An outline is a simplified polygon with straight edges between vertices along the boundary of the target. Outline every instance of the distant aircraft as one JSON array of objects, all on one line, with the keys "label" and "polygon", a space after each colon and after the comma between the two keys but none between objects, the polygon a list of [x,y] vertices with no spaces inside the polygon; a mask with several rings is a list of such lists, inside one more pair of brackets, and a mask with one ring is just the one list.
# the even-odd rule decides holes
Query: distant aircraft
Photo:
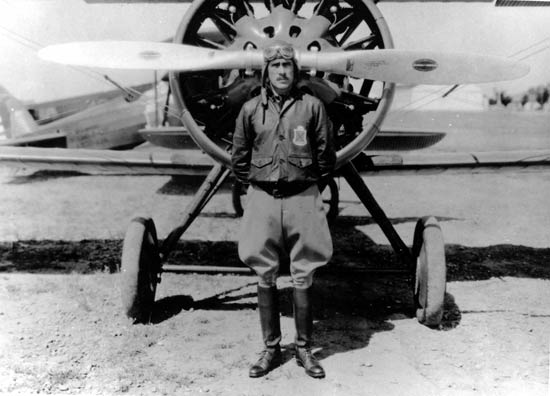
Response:
[{"label": "distant aircraft", "polygon": [[[157,109],[162,109],[167,94],[166,89],[156,100],[153,93],[153,84],[145,84],[135,88],[143,91],[134,90],[133,96],[129,97],[121,92],[111,92],[88,95],[82,97],[65,99],[61,101],[33,104],[32,109],[27,107],[0,85],[0,146],[21,146],[102,149],[118,149],[134,147],[145,141],[138,131],[149,125],[154,127]],[[68,115],[51,113],[52,121],[45,123],[40,123],[32,117],[30,111],[39,114],[55,108],[69,108]]]},{"label": "distant aircraft", "polygon": [[[335,176],[343,176],[385,234],[404,267],[397,270],[411,276],[417,319],[428,326],[438,326],[442,320],[446,281],[445,249],[441,231],[434,216],[420,219],[417,224],[411,249],[405,244],[367,187],[356,167],[356,160],[362,156],[364,164],[372,172],[480,166],[504,167],[507,162],[493,157],[473,156],[467,161],[454,162],[448,158],[440,158],[433,162],[416,161],[410,164],[391,155],[388,163],[383,156],[362,154],[375,142],[391,103],[396,83],[448,85],[494,81],[519,78],[528,72],[528,67],[512,60],[482,55],[395,50],[389,28],[373,0],[321,0],[304,8],[305,0],[268,0],[251,4],[246,0],[194,0],[185,14],[172,43],[136,42],[103,42],[69,43],[46,48],[39,54],[46,59],[66,64],[112,69],[164,70],[170,72],[170,87],[184,128],[155,131],[149,136],[176,148],[176,141],[187,133],[206,155],[199,156],[196,150],[153,153],[32,149],[6,148],[0,151],[0,161],[5,163],[88,169],[97,168],[142,173],[193,174],[209,171],[208,175],[184,214],[182,223],[159,244],[153,219],[138,217],[131,222],[124,241],[122,260],[122,296],[126,314],[138,321],[149,321],[153,309],[156,289],[162,271],[173,269],[164,262],[183,234],[230,173],[230,147],[235,118],[243,103],[258,90],[263,59],[262,50],[274,40],[286,41],[295,47],[301,71],[301,88],[317,96],[324,102],[333,124],[339,149]],[[533,165],[521,154],[514,166]],[[213,28],[218,30],[217,38],[203,33]],[[547,160],[533,163],[540,166],[549,165]],[[402,139],[397,130],[392,138]]]}]

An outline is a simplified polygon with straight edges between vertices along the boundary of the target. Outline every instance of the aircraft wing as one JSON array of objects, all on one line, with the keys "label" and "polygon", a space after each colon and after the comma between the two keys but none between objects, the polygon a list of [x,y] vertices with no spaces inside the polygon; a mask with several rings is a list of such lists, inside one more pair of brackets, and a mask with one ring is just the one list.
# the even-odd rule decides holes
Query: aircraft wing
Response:
[{"label": "aircraft wing", "polygon": [[[66,117],[84,110],[94,105],[120,97],[127,95],[121,88],[117,89],[92,93],[47,101],[35,102],[23,102],[22,105],[30,112],[34,115],[38,124],[46,124],[61,118]],[[154,82],[137,85],[127,88],[133,92],[144,92],[154,88]]]},{"label": "aircraft wing", "polygon": [[[193,0],[85,0],[86,3],[94,4],[95,3],[153,3],[192,3]],[[441,3],[454,2],[493,2],[493,0],[379,0],[379,2],[437,2]],[[313,2],[316,0],[305,0],[308,2]],[[251,1],[254,2],[258,2],[261,0]]]},{"label": "aircraft wing", "polygon": [[0,163],[9,167],[64,171],[75,171],[88,173],[137,175],[206,175],[214,163],[212,159],[198,149],[147,152],[138,150],[125,151],[105,150],[78,149],[21,147],[0,147]]},{"label": "aircraft wing", "polygon": [[354,159],[354,164],[362,174],[387,175],[452,173],[453,174],[476,173],[495,173],[504,171],[515,172],[538,172],[550,170],[550,150],[530,150],[528,151],[510,151],[464,152],[429,152],[425,151],[397,153],[378,152],[365,153],[364,157],[360,156]]},{"label": "aircraft wing", "polygon": [[[20,147],[0,147],[0,163],[10,167],[70,171],[105,174],[144,175],[206,175],[215,162],[198,149],[153,151],[149,152],[137,150],[127,151]],[[468,153],[386,152],[364,152],[354,160],[354,164],[361,173],[391,175],[429,173],[433,174],[446,172],[459,173],[471,173],[498,172],[504,170],[527,172],[550,170],[550,150],[540,150],[538,151],[509,151]]]}]

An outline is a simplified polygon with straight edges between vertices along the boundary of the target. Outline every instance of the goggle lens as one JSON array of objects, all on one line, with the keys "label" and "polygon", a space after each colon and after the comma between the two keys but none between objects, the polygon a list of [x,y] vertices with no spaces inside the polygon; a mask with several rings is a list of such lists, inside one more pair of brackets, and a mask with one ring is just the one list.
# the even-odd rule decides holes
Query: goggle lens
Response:
[{"label": "goggle lens", "polygon": [[273,46],[265,49],[264,52],[264,58],[267,63],[275,59],[284,58],[282,59],[290,60],[295,58],[294,48],[290,46]]}]

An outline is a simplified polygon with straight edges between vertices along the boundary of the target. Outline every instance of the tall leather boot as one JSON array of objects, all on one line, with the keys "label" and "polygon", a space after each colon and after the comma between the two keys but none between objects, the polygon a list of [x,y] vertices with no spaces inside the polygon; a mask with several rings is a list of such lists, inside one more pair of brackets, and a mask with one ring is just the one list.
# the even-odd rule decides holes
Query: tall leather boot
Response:
[{"label": "tall leather boot", "polygon": [[258,285],[258,304],[260,316],[260,321],[265,349],[263,350],[259,359],[249,370],[249,376],[254,378],[263,376],[276,367],[281,364],[282,357],[280,346],[281,337],[277,287],[275,286],[267,288]]},{"label": "tall leather boot", "polygon": [[323,368],[311,352],[313,321],[311,299],[311,288],[302,289],[294,288],[293,294],[295,323],[296,327],[296,361],[299,366],[304,367],[307,374],[314,378],[325,378],[325,372]]}]

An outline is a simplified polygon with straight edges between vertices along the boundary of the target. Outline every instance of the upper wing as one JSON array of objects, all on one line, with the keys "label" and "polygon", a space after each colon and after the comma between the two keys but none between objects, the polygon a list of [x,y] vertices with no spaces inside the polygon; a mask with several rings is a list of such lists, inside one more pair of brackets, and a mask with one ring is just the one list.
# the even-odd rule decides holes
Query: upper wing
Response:
[{"label": "upper wing", "polygon": [[[148,3],[192,3],[193,0],[85,0],[86,3]],[[493,0],[378,0],[385,2],[441,2],[479,2],[493,2]],[[252,3],[256,2],[260,2],[262,0],[253,0]],[[306,2],[315,2],[315,0],[306,0]]]}]

